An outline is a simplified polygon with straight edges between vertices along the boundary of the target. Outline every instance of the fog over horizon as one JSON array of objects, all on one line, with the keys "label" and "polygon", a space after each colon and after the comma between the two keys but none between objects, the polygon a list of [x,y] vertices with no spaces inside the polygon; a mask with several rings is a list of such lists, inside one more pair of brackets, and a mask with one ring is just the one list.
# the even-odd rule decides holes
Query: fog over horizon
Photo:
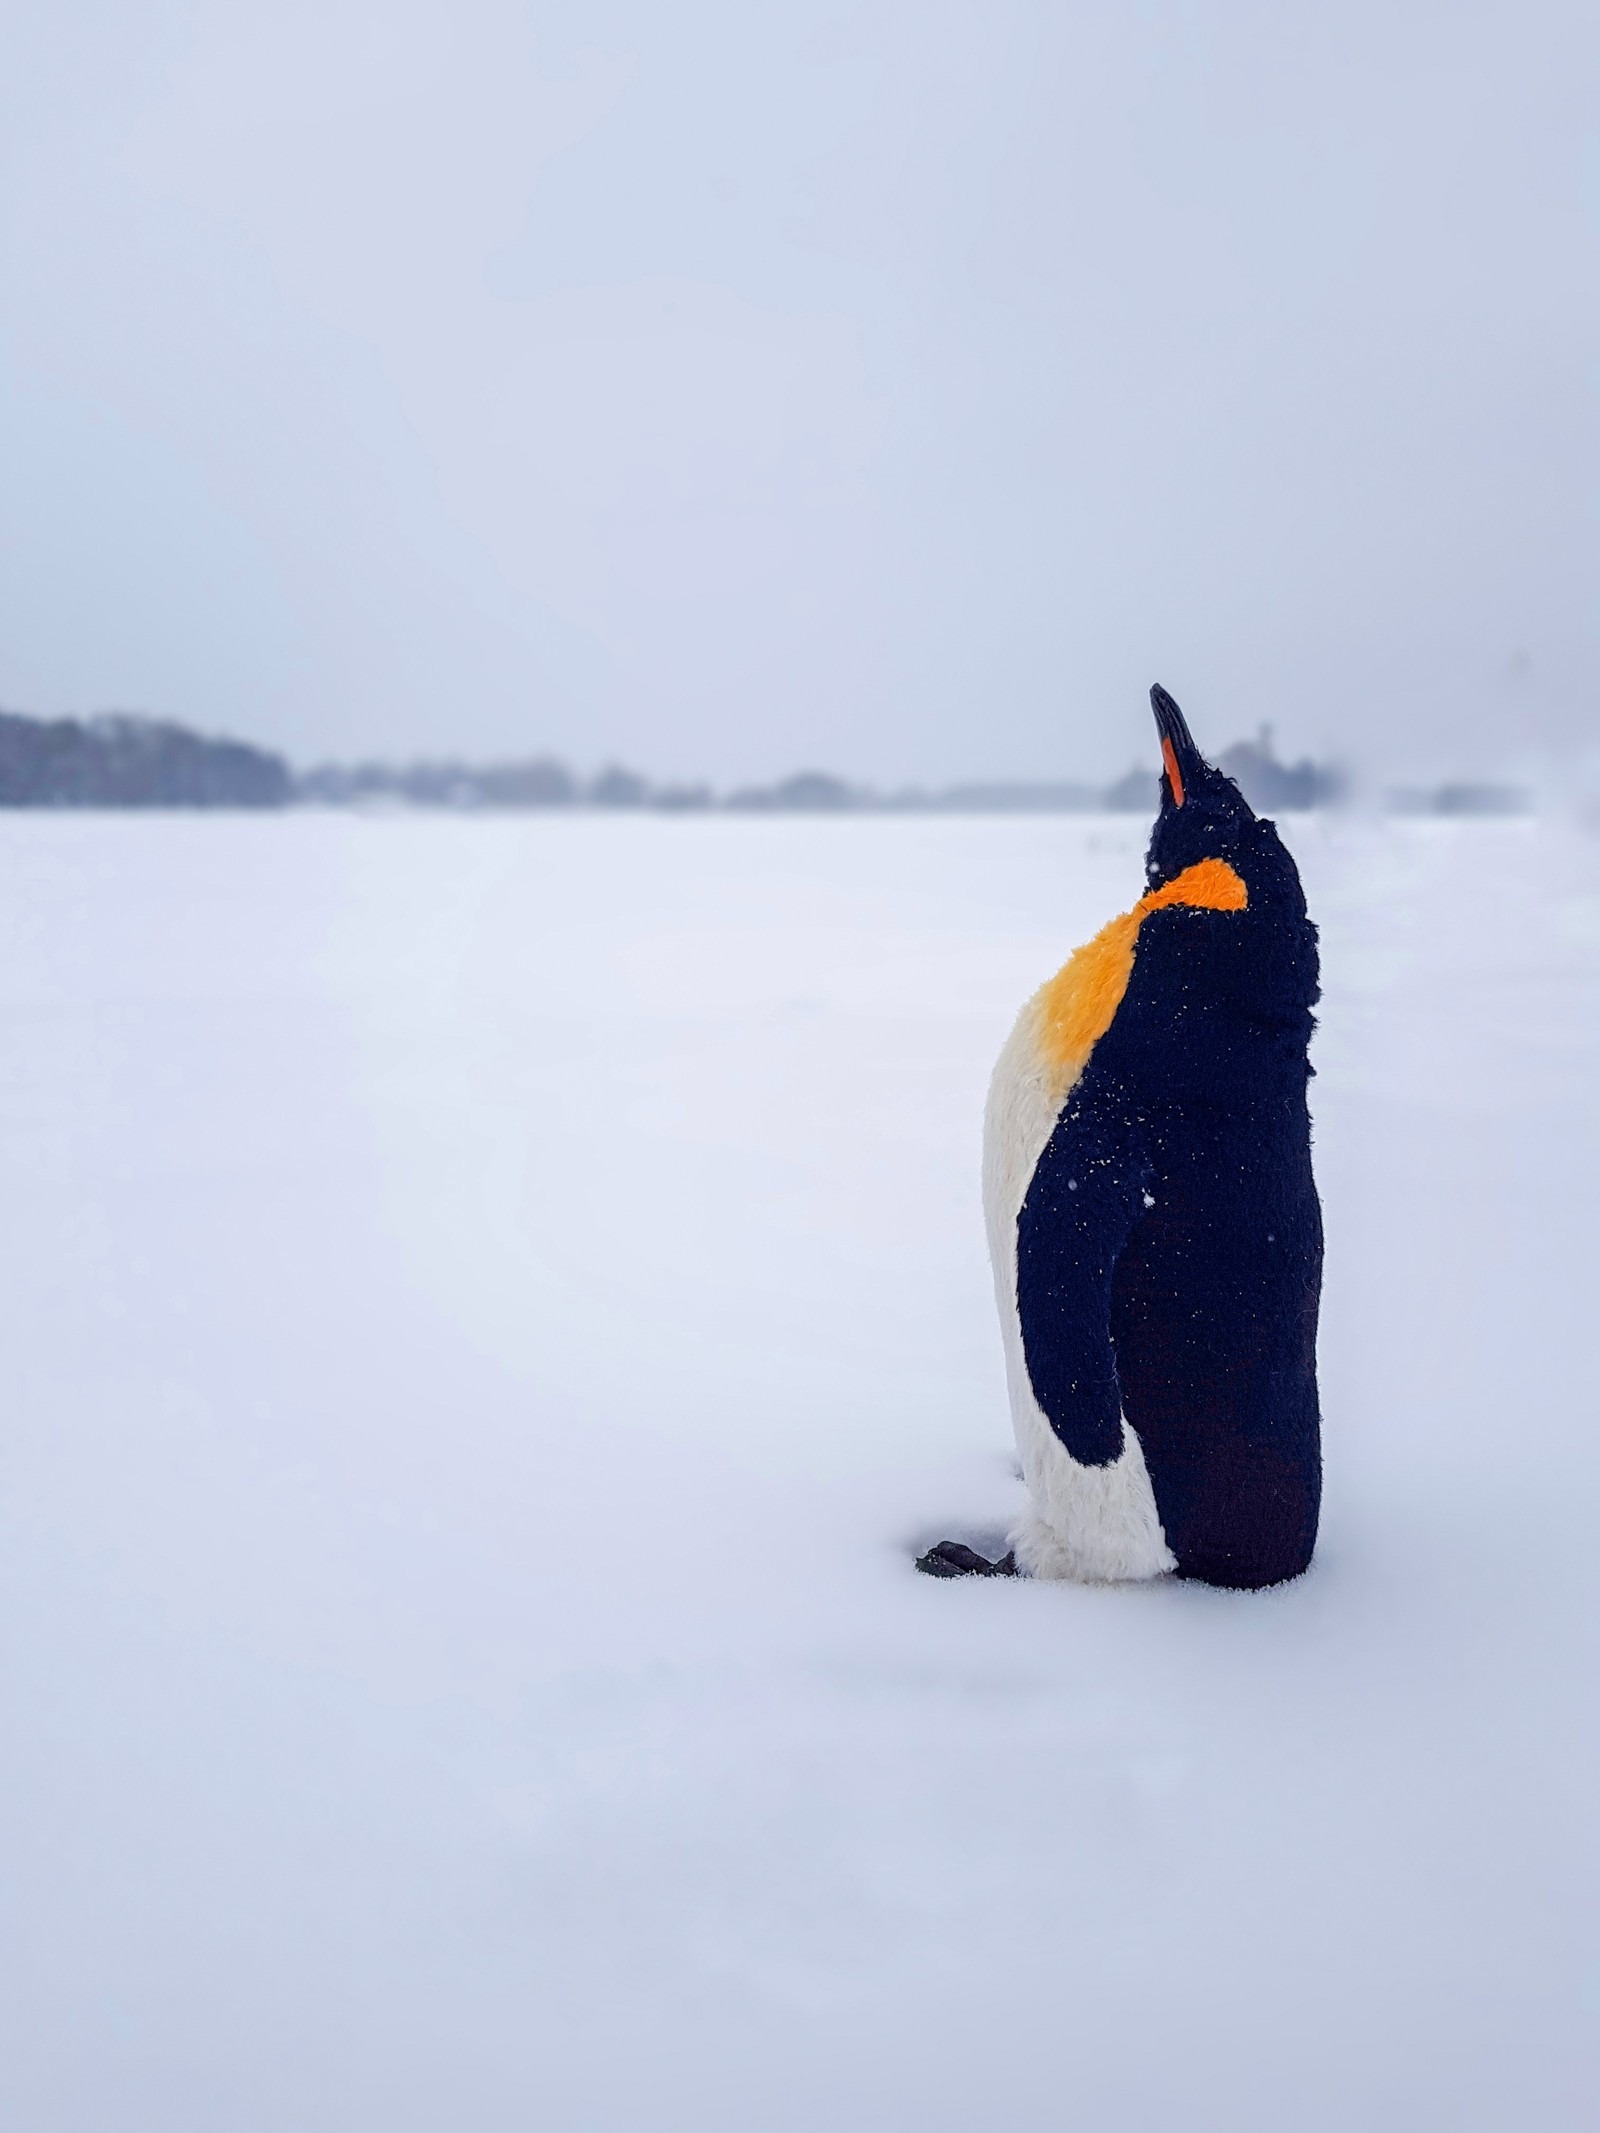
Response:
[{"label": "fog over horizon", "polygon": [[0,34],[0,706],[46,716],[127,708],[261,741],[296,758],[553,755],[727,784],[815,763],[865,781],[1111,777],[1152,752],[1145,689],[1160,678],[1216,748],[1270,720],[1285,756],[1315,753],[1395,776],[1513,773],[1593,751],[1600,666],[1597,448],[1600,17],[1570,4],[1276,6],[921,0],[516,4],[516,0],[6,0]]}]

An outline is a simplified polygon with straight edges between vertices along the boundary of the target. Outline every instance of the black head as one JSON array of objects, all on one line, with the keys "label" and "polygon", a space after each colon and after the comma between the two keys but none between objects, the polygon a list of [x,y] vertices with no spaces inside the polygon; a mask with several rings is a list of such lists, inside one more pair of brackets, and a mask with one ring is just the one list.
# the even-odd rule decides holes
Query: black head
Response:
[{"label": "black head", "polygon": [[1157,684],[1150,693],[1163,758],[1159,809],[1147,855],[1147,885],[1159,888],[1205,858],[1225,861],[1244,881],[1249,899],[1240,939],[1249,949],[1248,991],[1261,993],[1261,1005],[1291,996],[1309,1006],[1316,994],[1315,930],[1309,924],[1297,867],[1270,820],[1257,817],[1235,782],[1201,756],[1177,702]]},{"label": "black head", "polygon": [[[1147,876],[1151,887],[1162,885],[1202,859],[1217,858],[1236,865],[1240,851],[1263,827],[1233,780],[1208,763],[1197,748],[1178,703],[1160,684],[1151,687],[1150,697],[1159,737],[1163,768],[1160,784],[1160,806],[1148,853]],[[1265,828],[1277,841],[1269,823]]]},{"label": "black head", "polygon": [[1151,687],[1150,698],[1159,736],[1163,767],[1159,788],[1160,805],[1147,856],[1147,879],[1152,888],[1166,883],[1200,860],[1211,858],[1227,861],[1243,877],[1255,903],[1257,891],[1270,896],[1275,878],[1285,867],[1298,890],[1294,867],[1271,821],[1257,817],[1235,782],[1201,755],[1177,701],[1160,684]]}]

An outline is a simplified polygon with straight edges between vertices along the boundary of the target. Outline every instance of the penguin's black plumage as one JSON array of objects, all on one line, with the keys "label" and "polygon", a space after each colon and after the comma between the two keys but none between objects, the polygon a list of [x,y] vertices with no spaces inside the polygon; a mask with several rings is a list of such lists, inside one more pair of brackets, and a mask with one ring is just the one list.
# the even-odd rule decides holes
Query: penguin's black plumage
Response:
[{"label": "penguin's black plumage", "polygon": [[[1235,784],[1200,756],[1177,704],[1160,687],[1151,690],[1164,765],[1143,899],[1086,946],[1026,1007],[996,1069],[985,1125],[985,1201],[1018,1442],[1031,1503],[1013,1538],[1017,1565],[1036,1575],[1103,1579],[1168,1571],[1233,1588],[1272,1585],[1306,1569],[1316,1540],[1321,1471],[1315,1352],[1323,1237],[1310,1157],[1307,1054],[1318,990],[1317,944],[1294,863],[1271,822],[1256,817]],[[944,1576],[972,1569],[946,1546],[923,1563]]]}]

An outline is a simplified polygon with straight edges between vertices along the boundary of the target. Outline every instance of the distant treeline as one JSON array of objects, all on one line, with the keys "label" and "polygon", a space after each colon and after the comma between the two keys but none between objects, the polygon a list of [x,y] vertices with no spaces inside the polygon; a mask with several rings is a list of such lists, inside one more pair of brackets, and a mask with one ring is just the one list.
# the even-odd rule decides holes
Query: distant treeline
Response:
[{"label": "distant treeline", "polygon": [[[682,811],[715,809],[747,813],[939,812],[981,813],[1152,812],[1159,775],[1153,768],[1133,769],[1108,787],[1076,782],[990,781],[935,788],[874,789],[821,771],[802,771],[771,785],[738,787],[719,795],[708,783],[656,785],[637,773],[614,765],[585,782],[556,759],[476,766],[458,761],[424,761],[402,766],[379,763],[321,766],[300,776],[297,787],[300,799],[330,805],[393,803],[457,808],[580,807]],[[1283,811],[1315,807],[1341,797],[1343,786],[1337,774],[1307,760],[1291,766],[1280,763],[1272,752],[1270,734],[1263,732],[1255,742],[1239,743],[1219,760],[1257,806]]]},{"label": "distant treeline", "polygon": [[205,738],[177,724],[124,714],[109,714],[85,720],[39,720],[0,711],[0,805],[15,807],[220,807],[277,808],[295,797],[295,780],[280,756],[239,742]]},{"label": "distant treeline", "polygon": [[[1158,778],[1151,768],[1133,769],[1109,786],[1072,782],[994,781],[880,791],[819,771],[803,771],[770,785],[739,787],[719,794],[708,784],[660,784],[616,765],[585,781],[552,757],[479,765],[449,760],[321,766],[298,774],[280,755],[237,741],[204,737],[178,724],[126,714],[46,721],[0,711],[0,807],[109,808],[280,808],[292,805],[425,807],[463,810],[580,808],[674,812],[719,810],[743,813],[1153,813]],[[1308,759],[1287,766],[1274,755],[1269,729],[1237,744],[1218,759],[1256,807],[1273,813],[1313,808],[1343,797],[1340,774]],[[1455,784],[1391,792],[1389,805],[1407,813],[1501,814],[1521,811],[1525,797],[1503,785]]]},{"label": "distant treeline", "polygon": [[[1150,767],[1133,768],[1107,787],[1083,782],[988,781],[933,788],[874,789],[822,771],[802,771],[770,785],[737,787],[719,795],[709,784],[658,784],[616,765],[585,781],[553,757],[486,766],[446,760],[393,764],[324,765],[299,776],[296,791],[300,800],[329,805],[401,805],[462,808],[551,808],[648,809],[670,812],[717,810],[747,813],[1153,813],[1158,801],[1158,772]],[[1293,812],[1334,804],[1346,796],[1342,773],[1306,758],[1289,765],[1276,758],[1269,727],[1250,740],[1223,751],[1218,763],[1262,812]],[[1497,785],[1458,784],[1423,790],[1404,788],[1387,796],[1394,810],[1413,813],[1496,814],[1521,812],[1527,799],[1513,789]]]}]

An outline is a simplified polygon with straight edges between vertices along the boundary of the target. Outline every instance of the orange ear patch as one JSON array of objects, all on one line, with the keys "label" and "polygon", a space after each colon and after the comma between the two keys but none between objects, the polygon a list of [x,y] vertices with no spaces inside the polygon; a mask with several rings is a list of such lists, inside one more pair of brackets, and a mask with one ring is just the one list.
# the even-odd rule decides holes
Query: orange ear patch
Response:
[{"label": "orange ear patch", "polygon": [[1081,1071],[1095,1043],[1108,1029],[1122,1001],[1131,974],[1139,929],[1148,912],[1176,905],[1231,912],[1248,908],[1247,885],[1227,862],[1209,859],[1197,863],[1160,889],[1147,893],[1132,910],[1114,918],[1076,952],[1040,993],[1040,1044],[1047,1063],[1070,1084]]},{"label": "orange ear patch", "polygon": [[1227,862],[1216,859],[1205,859],[1191,866],[1164,887],[1146,894],[1134,909],[1141,914],[1176,904],[1228,911],[1244,910],[1249,902],[1245,882]]}]

